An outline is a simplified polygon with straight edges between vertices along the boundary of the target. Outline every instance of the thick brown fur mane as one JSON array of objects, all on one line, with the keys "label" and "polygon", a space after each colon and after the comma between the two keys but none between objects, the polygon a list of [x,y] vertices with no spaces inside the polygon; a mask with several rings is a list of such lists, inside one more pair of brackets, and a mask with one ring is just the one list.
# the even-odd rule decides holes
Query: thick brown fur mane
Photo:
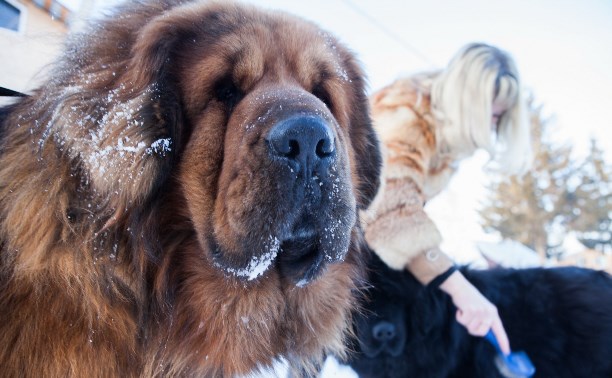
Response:
[{"label": "thick brown fur mane", "polygon": [[[213,263],[206,236],[223,238],[213,222],[221,222],[212,201],[219,195],[219,178],[229,152],[227,140],[238,140],[223,130],[199,131],[205,125],[226,125],[230,120],[229,106],[206,96],[215,88],[205,88],[196,96],[189,88],[191,76],[206,77],[213,68],[192,67],[197,63],[190,51],[208,51],[201,47],[218,43],[201,37],[208,24],[220,25],[218,38],[223,38],[246,13],[254,24],[270,19],[311,30],[316,27],[285,15],[264,13],[237,4],[168,1],[130,2],[118,10],[115,17],[99,21],[84,32],[71,36],[47,83],[30,96],[0,112],[0,340],[0,364],[3,376],[96,376],[230,376],[268,367],[282,357],[300,371],[312,370],[327,352],[342,355],[354,296],[362,275],[362,236],[357,223],[349,230],[350,249],[343,261],[329,265],[319,278],[302,288],[290,283],[274,266],[261,277],[249,281],[231,275]],[[342,47],[338,61],[350,79],[327,89],[336,102],[330,112],[339,124],[337,140],[346,148],[347,182],[345,196],[354,196],[352,213],[367,205],[377,189],[380,160],[376,139],[371,128],[363,88],[363,77],[350,53]],[[235,110],[245,115],[252,109],[240,104]]]}]

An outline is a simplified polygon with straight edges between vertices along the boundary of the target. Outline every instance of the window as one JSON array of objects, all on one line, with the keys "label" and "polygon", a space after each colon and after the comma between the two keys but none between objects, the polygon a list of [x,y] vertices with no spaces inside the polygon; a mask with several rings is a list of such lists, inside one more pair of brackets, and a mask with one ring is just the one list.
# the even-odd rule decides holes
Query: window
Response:
[{"label": "window", "polygon": [[25,12],[25,8],[20,4],[13,0],[0,0],[0,28],[5,28],[17,32],[21,32],[24,26]]}]

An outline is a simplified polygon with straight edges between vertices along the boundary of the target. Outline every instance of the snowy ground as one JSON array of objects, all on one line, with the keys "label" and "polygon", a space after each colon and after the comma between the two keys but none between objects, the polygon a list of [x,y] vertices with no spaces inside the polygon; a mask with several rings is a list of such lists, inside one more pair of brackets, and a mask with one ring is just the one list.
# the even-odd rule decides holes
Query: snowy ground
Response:
[{"label": "snowy ground", "polygon": [[323,371],[320,378],[358,378],[358,376],[350,367],[340,364],[337,360],[330,356],[325,363]]},{"label": "snowy ground", "polygon": [[[323,370],[319,378],[358,378],[358,376],[350,367],[340,364],[334,357],[329,357],[326,361],[323,367]],[[287,378],[288,374],[287,365],[280,363],[275,366],[273,371],[260,374],[255,374],[243,378]]]}]

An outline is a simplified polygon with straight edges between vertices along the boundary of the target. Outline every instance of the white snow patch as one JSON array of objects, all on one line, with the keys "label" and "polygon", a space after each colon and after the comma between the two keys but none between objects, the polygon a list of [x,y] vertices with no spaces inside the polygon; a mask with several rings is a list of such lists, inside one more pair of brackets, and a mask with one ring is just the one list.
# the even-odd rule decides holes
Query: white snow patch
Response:
[{"label": "white snow patch", "polygon": [[329,378],[333,377],[338,378],[359,378],[357,374],[350,366],[344,365],[335,358],[331,356],[326,359],[320,375],[321,378]]},{"label": "white snow patch", "polygon": [[171,147],[170,147],[172,142],[170,138],[162,138],[164,139],[159,139],[155,141],[151,144],[149,148],[146,149],[146,153],[150,155],[154,153],[159,153],[163,155],[166,153],[171,151]]},{"label": "white snow patch", "polygon": [[246,268],[240,269],[226,268],[226,272],[227,272],[238,277],[245,277],[250,281],[264,274],[270,266],[276,257],[280,248],[280,241],[277,237],[270,236],[269,239],[268,252],[267,252],[260,256],[255,256],[251,258]]},{"label": "white snow patch", "polygon": [[[329,356],[326,360],[320,373],[319,378],[359,378],[356,372],[351,367],[340,363],[335,357]],[[242,377],[241,378],[289,378],[289,369],[287,361],[283,359],[283,360],[277,362],[269,369],[259,372],[255,372]]]}]

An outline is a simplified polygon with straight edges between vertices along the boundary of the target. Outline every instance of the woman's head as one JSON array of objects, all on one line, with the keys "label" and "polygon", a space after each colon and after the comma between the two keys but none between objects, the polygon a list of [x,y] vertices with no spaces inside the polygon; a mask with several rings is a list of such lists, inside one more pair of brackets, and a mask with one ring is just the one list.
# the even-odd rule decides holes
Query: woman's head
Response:
[{"label": "woman's head", "polygon": [[472,153],[479,148],[484,148],[499,162],[500,167],[512,171],[520,171],[526,167],[530,159],[529,126],[525,114],[525,107],[519,75],[513,60],[507,53],[495,47],[484,44],[469,44],[460,50],[445,69],[435,79],[432,86],[432,106],[435,116],[440,124],[439,146],[444,151],[466,156]]}]

